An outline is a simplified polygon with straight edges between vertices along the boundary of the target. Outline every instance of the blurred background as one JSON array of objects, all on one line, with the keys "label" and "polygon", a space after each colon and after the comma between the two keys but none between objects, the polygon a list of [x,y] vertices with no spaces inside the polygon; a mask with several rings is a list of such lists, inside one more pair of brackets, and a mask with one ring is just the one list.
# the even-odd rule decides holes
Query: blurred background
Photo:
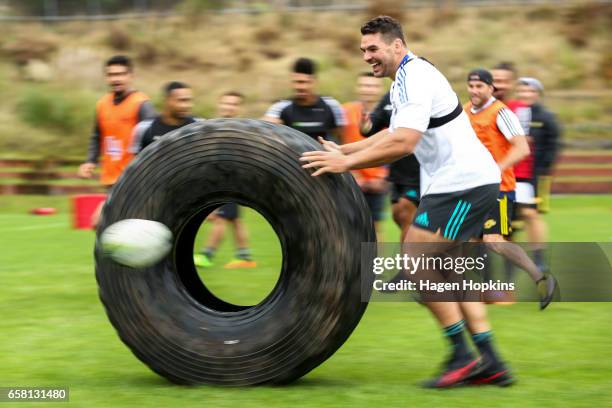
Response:
[{"label": "blurred background", "polygon": [[[196,116],[215,118],[219,96],[230,89],[244,93],[243,116],[260,118],[274,101],[291,95],[290,69],[297,57],[310,57],[318,63],[318,94],[332,96],[342,103],[355,100],[357,74],[370,68],[361,60],[359,27],[367,18],[385,13],[402,21],[410,49],[434,63],[448,77],[463,102],[467,102],[466,74],[475,67],[490,68],[501,61],[514,62],[519,75],[540,78],[545,88],[543,103],[556,114],[563,128],[562,149],[553,174],[552,212],[546,215],[552,241],[612,242],[612,1],[481,0],[394,1],[384,0],[183,0],[0,0],[0,317],[0,385],[70,385],[72,402],[82,406],[108,406],[110,397],[115,405],[172,404],[226,406],[273,406],[402,405],[485,406],[612,406],[609,384],[612,356],[609,303],[557,303],[541,314],[531,302],[489,309],[500,346],[516,371],[520,384],[510,390],[486,389],[434,394],[421,391],[416,382],[433,372],[444,352],[444,341],[425,309],[411,303],[373,303],[354,334],[338,353],[294,387],[245,389],[175,388],[142,365],[118,339],[98,299],[92,253],[94,234],[87,230],[71,230],[74,214],[71,195],[104,192],[98,181],[76,178],[77,166],[85,160],[93,124],[96,100],[107,92],[103,64],[111,55],[126,54],[135,61],[135,87],[149,95],[159,111],[163,98],[161,86],[175,79],[193,86]],[[234,243],[227,237],[218,250],[217,267],[203,273],[202,279],[236,303],[256,304],[276,282],[281,263],[278,239],[264,218],[247,208],[244,215],[258,269],[226,271],[222,266],[233,258]],[[387,210],[382,229],[386,240],[395,242],[400,235]],[[36,217],[27,212],[42,208],[53,208],[52,217]],[[211,226],[203,225],[198,241],[203,241]]]},{"label": "blurred background", "polygon": [[290,95],[289,73],[292,62],[301,55],[313,58],[319,65],[319,93],[335,97],[341,103],[355,99],[355,80],[358,73],[368,69],[359,52],[360,24],[369,16],[387,14],[400,18],[404,25],[409,47],[438,66],[466,102],[465,75],[473,67],[489,68],[501,61],[514,61],[519,76],[534,76],[542,81],[546,89],[545,104],[557,114],[564,127],[563,144],[569,148],[596,149],[612,147],[612,4],[608,1],[505,1],[475,0],[402,1],[290,0],[251,1],[193,0],[89,0],[85,1],[39,0],[0,0],[0,120],[0,151],[18,156],[84,158],[93,119],[95,101],[106,89],[101,65],[110,55],[123,53],[135,58],[136,68],[135,85],[160,103],[161,85],[170,80],[182,80],[195,87],[195,113],[205,118],[214,117],[217,98],[224,90],[235,89],[245,94],[244,116],[261,117],[272,101]]}]

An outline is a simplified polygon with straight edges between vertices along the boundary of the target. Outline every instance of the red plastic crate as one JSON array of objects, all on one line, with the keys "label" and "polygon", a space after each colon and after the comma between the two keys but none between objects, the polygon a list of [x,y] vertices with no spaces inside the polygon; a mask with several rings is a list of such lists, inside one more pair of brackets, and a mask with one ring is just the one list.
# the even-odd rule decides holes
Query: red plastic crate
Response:
[{"label": "red plastic crate", "polygon": [[73,228],[78,229],[92,229],[93,227],[91,221],[92,215],[100,203],[106,200],[106,194],[84,194],[78,195],[72,197]]}]

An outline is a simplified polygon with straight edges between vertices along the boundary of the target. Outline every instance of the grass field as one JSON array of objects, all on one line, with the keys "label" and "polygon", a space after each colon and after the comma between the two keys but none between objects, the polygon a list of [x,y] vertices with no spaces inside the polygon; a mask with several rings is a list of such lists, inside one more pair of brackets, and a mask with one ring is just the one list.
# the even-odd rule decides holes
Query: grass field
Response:
[{"label": "grass field", "polygon": [[[92,257],[94,234],[90,231],[74,231],[69,228],[69,205],[67,197],[0,197],[0,386],[69,386],[71,406],[159,406],[202,407],[299,406],[314,407],[337,406],[420,406],[523,407],[570,406],[599,407],[612,406],[610,379],[612,375],[612,303],[558,303],[541,313],[533,303],[489,307],[498,345],[519,379],[519,383],[507,390],[491,387],[433,391],[419,389],[418,382],[435,373],[446,351],[444,339],[425,309],[413,303],[372,303],[357,329],[343,347],[330,359],[298,382],[286,387],[223,388],[207,386],[185,387],[172,385],[140,363],[119,340],[98,299]],[[245,217],[250,229],[255,256],[261,267],[257,270],[227,271],[220,268],[202,271],[202,277],[222,296],[237,296],[233,300],[254,301],[269,288],[278,269],[278,244],[269,227],[254,213],[247,211]],[[612,241],[612,195],[605,196],[557,197],[553,200],[553,211],[548,217],[553,241]],[[43,217],[27,215],[28,209],[51,205],[59,209],[59,215]],[[220,250],[216,261],[219,266],[233,256],[230,238]],[[228,283],[237,279],[245,283],[244,293],[229,293]],[[389,241],[395,239],[397,231],[391,221],[386,221],[385,233]]]}]

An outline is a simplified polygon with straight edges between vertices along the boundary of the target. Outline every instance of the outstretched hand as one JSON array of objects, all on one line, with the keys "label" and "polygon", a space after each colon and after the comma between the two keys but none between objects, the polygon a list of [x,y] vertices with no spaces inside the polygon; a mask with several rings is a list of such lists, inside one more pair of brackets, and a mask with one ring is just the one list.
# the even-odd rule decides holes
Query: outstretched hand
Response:
[{"label": "outstretched hand", "polygon": [[299,161],[307,163],[301,167],[308,169],[309,168],[319,168],[311,176],[318,176],[325,173],[342,173],[349,170],[349,162],[348,157],[341,152],[340,146],[333,142],[319,137],[319,142],[322,144],[325,151],[312,151],[303,153]]}]

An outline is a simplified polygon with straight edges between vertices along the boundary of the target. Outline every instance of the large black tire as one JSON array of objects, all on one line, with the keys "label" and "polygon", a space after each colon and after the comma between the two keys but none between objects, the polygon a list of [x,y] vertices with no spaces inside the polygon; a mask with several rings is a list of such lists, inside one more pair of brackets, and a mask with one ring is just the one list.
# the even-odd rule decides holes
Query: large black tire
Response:
[{"label": "large black tire", "polygon": [[[312,139],[290,128],[253,120],[225,120],[219,119],[193,124],[167,135],[141,153],[128,167],[111,192],[103,211],[95,248],[96,272],[100,297],[111,321],[122,340],[136,356],[156,372],[174,382],[184,384],[212,383],[226,385],[242,385],[291,382],[318,366],[339,348],[357,325],[368,303],[362,300],[362,284],[368,297],[371,283],[362,281],[360,271],[360,243],[375,241],[373,225],[362,194],[350,174],[311,177],[298,160],[302,152],[320,148]],[[196,234],[202,222],[219,204],[231,200],[253,208],[264,216],[278,235],[283,253],[282,269],[278,283],[266,299],[252,307],[232,305],[214,296],[199,279],[192,256]],[[150,219],[165,223],[175,236],[173,251],[157,265],[139,270],[123,267],[103,255],[99,239],[106,226],[126,218]]]}]

